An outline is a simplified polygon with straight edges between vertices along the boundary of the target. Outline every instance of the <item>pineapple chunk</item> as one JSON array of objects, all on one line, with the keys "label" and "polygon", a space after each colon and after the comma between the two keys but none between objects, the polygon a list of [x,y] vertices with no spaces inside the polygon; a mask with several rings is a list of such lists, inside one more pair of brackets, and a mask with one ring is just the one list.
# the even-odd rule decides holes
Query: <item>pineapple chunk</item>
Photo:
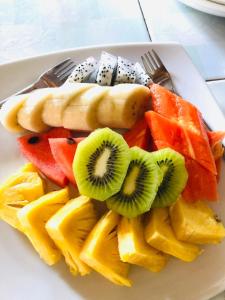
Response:
[{"label": "pineapple chunk", "polygon": [[120,258],[118,249],[117,226],[120,219],[119,215],[111,211],[109,211],[100,219],[91,232],[88,237],[84,244],[80,257],[84,262],[105,277],[114,283],[120,285],[131,286],[131,282],[127,277],[128,273],[129,265],[121,261]]},{"label": "pineapple chunk", "polygon": [[18,217],[20,222],[22,226],[23,231],[26,235],[32,244],[35,249],[39,254],[42,259],[49,265],[53,265],[59,260],[61,256],[60,252],[51,239],[48,234],[45,228],[45,224],[51,217],[54,214],[69,200],[68,188],[57,191],[51,192],[32,202],[27,205],[18,212]]},{"label": "pineapple chunk", "polygon": [[190,262],[197,258],[201,251],[196,245],[191,244],[182,242],[177,240],[170,224],[169,216],[169,212],[167,208],[156,208],[151,210],[151,212],[148,216],[147,223],[145,230],[145,237],[147,242],[153,247],[165,253],[169,254],[187,262]]},{"label": "pineapple chunk", "polygon": [[30,163],[26,163],[23,167],[20,168],[20,172],[38,172],[38,170],[33,164],[29,162]]},{"label": "pineapple chunk", "polygon": [[23,230],[17,216],[19,210],[30,202],[38,198],[44,194],[43,182],[38,173],[34,172],[18,172],[7,179],[0,187],[0,218],[6,222],[13,227],[21,231]]},{"label": "pineapple chunk", "polygon": [[93,204],[89,198],[85,196],[81,196],[70,201],[53,215],[50,220],[46,224],[46,228],[50,236],[62,252],[65,257],[66,262],[69,266],[72,273],[75,275],[79,273],[83,275],[89,274],[91,270],[79,257],[80,253],[85,240],[97,221],[97,217],[95,212]]},{"label": "pineapple chunk", "polygon": [[170,214],[172,226],[176,236],[180,240],[198,244],[215,244],[220,242],[225,236],[225,229],[222,223],[216,219],[214,213],[211,208],[210,209],[204,201],[200,201],[193,203],[189,203],[185,202],[181,197],[170,209]]},{"label": "pineapple chunk", "polygon": [[164,267],[167,261],[167,256],[155,249],[148,245],[144,238],[144,230],[142,222],[141,217],[130,219],[123,217],[120,222],[118,228],[118,234],[119,250],[121,261],[142,266],[153,272],[157,272],[161,271]]}]

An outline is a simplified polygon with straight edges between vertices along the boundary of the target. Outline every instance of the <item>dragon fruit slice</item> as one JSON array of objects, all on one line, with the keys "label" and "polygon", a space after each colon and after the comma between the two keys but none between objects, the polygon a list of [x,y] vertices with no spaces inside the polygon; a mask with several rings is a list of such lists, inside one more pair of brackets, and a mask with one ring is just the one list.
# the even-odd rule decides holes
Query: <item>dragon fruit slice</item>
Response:
[{"label": "dragon fruit slice", "polygon": [[86,83],[96,83],[97,73],[98,75],[98,68],[99,70],[98,65],[98,63],[95,68],[91,73],[85,80]]},{"label": "dragon fruit slice", "polygon": [[97,65],[97,62],[94,57],[88,57],[85,61],[77,65],[74,69],[71,74],[66,81],[66,83],[72,83],[77,82],[75,83],[84,82],[89,75],[94,71]]},{"label": "dragon fruit slice", "polygon": [[115,56],[104,51],[101,54],[100,62],[99,63],[99,67],[96,79],[96,82],[100,85],[107,86],[111,85],[113,74],[117,64],[117,59]]},{"label": "dragon fruit slice", "polygon": [[117,67],[117,71],[115,80],[115,84],[124,83],[134,83],[136,79],[135,69],[134,68],[134,64],[128,60],[122,57],[118,56]]},{"label": "dragon fruit slice", "polygon": [[136,75],[136,80],[135,82],[142,85],[148,86],[152,81],[148,74],[144,71],[143,67],[138,63],[139,62],[135,63],[134,67]]}]

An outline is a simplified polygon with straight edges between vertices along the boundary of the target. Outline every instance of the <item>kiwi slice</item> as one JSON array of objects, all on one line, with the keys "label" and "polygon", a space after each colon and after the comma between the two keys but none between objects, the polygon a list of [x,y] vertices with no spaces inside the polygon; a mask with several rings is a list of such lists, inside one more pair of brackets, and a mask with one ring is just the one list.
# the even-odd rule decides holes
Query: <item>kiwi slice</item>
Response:
[{"label": "kiwi slice", "polygon": [[164,207],[169,206],[176,201],[180,194],[183,190],[186,185],[188,177],[187,171],[185,167],[185,160],[183,156],[179,153],[169,148],[165,148],[152,153],[154,160],[160,168],[163,176],[163,178],[158,190],[156,197],[153,203],[153,207]]},{"label": "kiwi slice", "polygon": [[162,175],[160,169],[157,165],[152,158],[152,154],[137,147],[132,147],[134,148],[130,148],[131,158],[130,164],[124,181],[121,188],[119,192],[107,200],[107,204],[108,208],[126,217],[131,218],[135,217],[149,210],[154,200],[157,193],[158,188],[162,180]]},{"label": "kiwi slice", "polygon": [[79,143],[76,152],[73,163],[73,168],[74,174],[79,191],[81,194],[97,200],[103,201],[119,191],[126,175],[130,160],[130,156],[129,147],[121,135],[108,128],[101,129],[98,129],[93,132],[84,140]]}]

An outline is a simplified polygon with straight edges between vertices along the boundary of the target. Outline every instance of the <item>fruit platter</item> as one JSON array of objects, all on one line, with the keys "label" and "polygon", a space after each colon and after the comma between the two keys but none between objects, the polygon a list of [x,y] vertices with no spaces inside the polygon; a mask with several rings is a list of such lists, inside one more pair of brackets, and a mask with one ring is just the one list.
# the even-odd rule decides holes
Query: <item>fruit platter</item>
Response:
[{"label": "fruit platter", "polygon": [[[223,246],[225,231],[223,215],[219,208],[222,198],[220,187],[223,176],[223,142],[225,131],[213,131],[206,128],[200,109],[179,92],[179,96],[151,80],[140,63],[132,57],[99,50],[97,56],[87,56],[85,60],[79,61],[66,82],[60,87],[38,89],[29,93],[10,97],[0,110],[1,131],[7,136],[8,146],[13,145],[18,160],[14,156],[13,161],[18,161],[10,173],[1,177],[0,192],[0,221],[4,226],[2,230],[11,230],[15,236],[22,236],[31,243],[30,250],[51,273],[57,272],[57,266],[63,263],[74,282],[82,283],[100,280],[101,284],[111,288],[115,286],[131,291],[147,280],[166,280],[170,273],[179,274],[194,272],[196,264],[203,265],[202,261],[208,261],[204,257]],[[0,164],[6,167],[10,149],[3,145],[3,155]],[[132,277],[133,269],[145,274],[136,280],[136,276]],[[165,297],[157,295],[152,299],[166,299]],[[94,277],[94,273],[99,274],[104,280]],[[9,249],[13,256],[15,249]],[[195,299],[188,296],[182,299]]]}]

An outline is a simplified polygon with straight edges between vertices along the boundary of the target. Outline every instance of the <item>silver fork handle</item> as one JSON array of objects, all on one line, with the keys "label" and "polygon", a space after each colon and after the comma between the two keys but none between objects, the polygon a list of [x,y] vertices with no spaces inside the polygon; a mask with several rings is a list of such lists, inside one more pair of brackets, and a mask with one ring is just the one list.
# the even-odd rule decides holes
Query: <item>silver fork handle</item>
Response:
[{"label": "silver fork handle", "polygon": [[[50,86],[45,82],[43,81],[38,81],[28,86],[14,94],[12,95],[14,96],[22,94],[28,93],[40,88],[45,88]],[[0,100],[0,109],[4,103],[8,101],[7,100],[12,96],[8,97],[2,100]]]}]

